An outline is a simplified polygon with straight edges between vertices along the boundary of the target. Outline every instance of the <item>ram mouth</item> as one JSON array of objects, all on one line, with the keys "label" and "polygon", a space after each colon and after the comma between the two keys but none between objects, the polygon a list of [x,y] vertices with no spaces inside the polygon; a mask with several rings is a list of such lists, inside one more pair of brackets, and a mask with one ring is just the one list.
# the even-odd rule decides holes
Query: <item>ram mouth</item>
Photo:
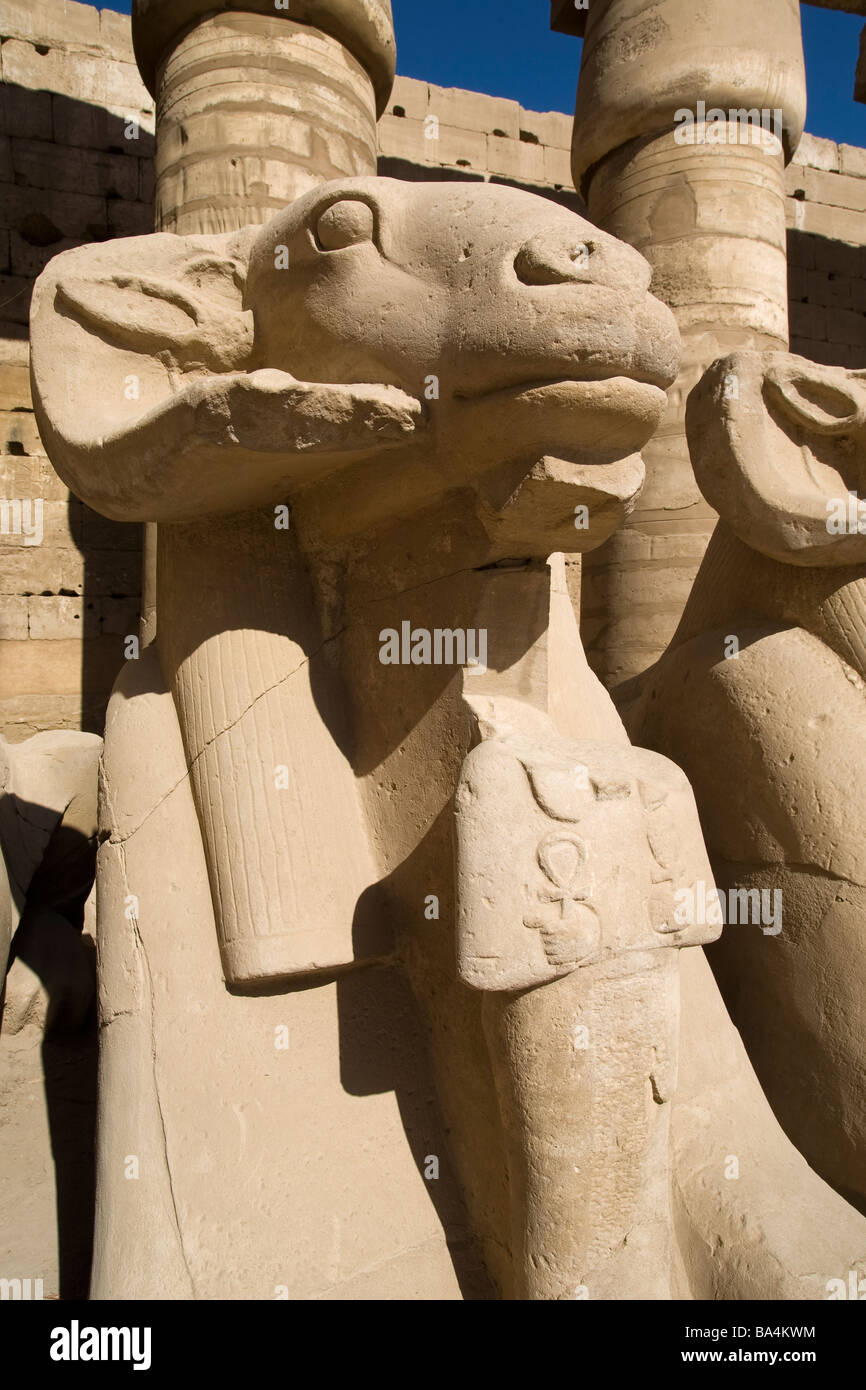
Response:
[{"label": "ram mouth", "polygon": [[542,452],[568,457],[572,449],[614,449],[629,453],[640,449],[657,430],[667,406],[667,395],[660,386],[626,376],[584,379],[571,377],[551,378],[498,388],[483,395],[456,401],[455,406],[487,420],[492,416],[515,442],[519,438],[543,446]]},{"label": "ram mouth", "polygon": [[644,394],[651,399],[662,398],[666,401],[666,393],[658,378],[653,379],[648,375],[621,373],[619,374],[577,377],[573,375],[536,379],[489,388],[475,392],[455,392],[455,397],[460,400],[476,401],[497,398],[513,398],[541,393],[550,394],[561,394],[571,393],[585,398],[614,390],[626,394]]}]

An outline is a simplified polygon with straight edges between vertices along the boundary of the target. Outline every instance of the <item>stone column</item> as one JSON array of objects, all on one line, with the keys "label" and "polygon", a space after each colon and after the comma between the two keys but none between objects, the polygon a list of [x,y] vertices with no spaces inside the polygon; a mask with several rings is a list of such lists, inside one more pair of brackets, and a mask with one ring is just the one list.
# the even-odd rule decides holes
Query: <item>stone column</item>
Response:
[{"label": "stone column", "polygon": [[[712,22],[689,0],[594,0],[587,12],[573,141],[573,172],[595,223],[641,250],[654,268],[653,291],[675,311],[684,343],[682,373],[669,394],[669,414],[644,452],[648,481],[634,514],[607,545],[584,561],[583,630],[588,654],[604,680],[612,686],[646,669],[660,654],[674,632],[716,519],[694,481],[685,438],[684,415],[686,395],[711,361],[737,347],[786,348],[788,344],[784,164],[795,152],[805,120],[805,83],[798,0],[732,0],[713,9]],[[754,112],[766,113],[767,132],[755,127]],[[680,114],[692,112],[692,127]]]},{"label": "stone column", "polygon": [[133,16],[134,47],[142,76],[157,102],[156,229],[185,233],[229,231],[249,223],[260,223],[306,190],[330,178],[376,172],[376,118],[387,102],[393,80],[395,52],[389,0],[245,0],[224,7],[207,0],[136,0]]},{"label": "stone column", "polygon": [[[156,159],[155,230],[185,234],[225,232],[263,222],[302,193],[331,178],[376,173],[376,120],[387,104],[393,82],[396,58],[390,0],[234,0],[227,5],[215,0],[134,0],[132,19],[134,48],[142,78],[156,101]],[[142,606],[142,642],[152,641],[156,630],[156,526],[146,527]]]}]

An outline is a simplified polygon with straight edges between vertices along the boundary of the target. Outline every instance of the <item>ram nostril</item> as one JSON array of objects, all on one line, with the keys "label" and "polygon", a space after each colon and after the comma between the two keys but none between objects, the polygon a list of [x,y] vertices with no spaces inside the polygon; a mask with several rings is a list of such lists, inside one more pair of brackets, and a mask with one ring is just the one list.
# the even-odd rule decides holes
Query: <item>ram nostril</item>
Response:
[{"label": "ram nostril", "polygon": [[596,248],[593,243],[577,240],[571,243],[563,241],[562,237],[538,236],[525,243],[515,257],[515,272],[523,283],[531,285],[548,285],[572,282],[583,282],[589,279]]}]

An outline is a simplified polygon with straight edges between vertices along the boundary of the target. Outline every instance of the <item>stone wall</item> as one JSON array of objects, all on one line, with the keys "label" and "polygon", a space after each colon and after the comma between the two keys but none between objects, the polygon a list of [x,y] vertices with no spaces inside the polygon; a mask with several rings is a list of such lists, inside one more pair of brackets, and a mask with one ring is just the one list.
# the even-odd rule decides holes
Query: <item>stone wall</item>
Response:
[{"label": "stone wall", "polygon": [[[152,230],[153,105],[135,68],[127,17],[62,0],[4,0],[0,9],[0,416],[0,496],[24,504],[24,511],[8,507],[0,514],[0,731],[15,741],[42,729],[79,727],[101,732],[106,699],[123,657],[123,635],[137,632],[140,583],[140,528],[110,523],[71,497],[46,460],[36,429],[30,400],[27,330],[32,283],[48,260],[63,249],[86,242]],[[39,534],[38,515],[25,505],[40,500],[42,544],[31,543]]]},{"label": "stone wall", "polygon": [[[123,637],[138,630],[141,528],[107,522],[71,497],[47,462],[36,431],[29,393],[27,330],[31,284],[51,255],[78,243],[149,232],[153,225],[152,104],[134,66],[128,18],[69,0],[2,0],[0,24],[0,496],[13,504],[0,512],[0,732],[17,741],[41,729],[82,727],[100,732],[107,696],[123,658]],[[515,102],[398,77],[387,113],[380,122],[380,172],[398,178],[488,180],[522,186],[582,211],[570,174],[571,115],[528,111]],[[787,174],[792,349],[821,362],[866,366],[866,151],[807,136]],[[42,502],[42,543],[29,543],[36,516],[25,505]]]},{"label": "stone wall", "polygon": [[866,364],[866,150],[806,135],[786,173],[791,351],[825,364],[861,368]]},{"label": "stone wall", "polygon": [[389,109],[379,122],[380,172],[393,177],[455,177],[516,184],[552,196],[582,211],[582,203],[575,192],[570,167],[572,117],[558,112],[541,113],[524,109],[516,102],[457,89],[446,89],[413,79],[397,77]]}]

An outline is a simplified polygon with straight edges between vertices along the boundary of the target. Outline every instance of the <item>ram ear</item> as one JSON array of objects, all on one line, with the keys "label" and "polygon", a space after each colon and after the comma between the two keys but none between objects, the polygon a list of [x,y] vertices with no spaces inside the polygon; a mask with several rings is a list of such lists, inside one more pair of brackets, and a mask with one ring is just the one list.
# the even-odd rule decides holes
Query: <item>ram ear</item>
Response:
[{"label": "ram ear", "polygon": [[866,373],[818,364],[788,353],[740,352],[714,362],[691,393],[687,404],[686,427],[695,476],[705,497],[746,544],[772,558],[804,566],[852,565],[866,561],[866,536],[855,527],[837,525],[842,512],[848,515],[850,492],[862,496],[866,474]]},{"label": "ram ear", "polygon": [[777,414],[805,436],[849,437],[862,436],[866,422],[866,384],[863,373],[811,363],[798,356],[775,357],[764,372],[764,394],[766,402]]},{"label": "ram ear", "polygon": [[203,238],[156,234],[77,248],[53,258],[35,284],[31,317],[31,369],[38,420],[62,452],[64,444],[81,447],[126,428],[176,393],[183,378],[243,370],[250,361],[253,337],[253,317],[242,305],[250,243],[255,229],[239,233]]}]

